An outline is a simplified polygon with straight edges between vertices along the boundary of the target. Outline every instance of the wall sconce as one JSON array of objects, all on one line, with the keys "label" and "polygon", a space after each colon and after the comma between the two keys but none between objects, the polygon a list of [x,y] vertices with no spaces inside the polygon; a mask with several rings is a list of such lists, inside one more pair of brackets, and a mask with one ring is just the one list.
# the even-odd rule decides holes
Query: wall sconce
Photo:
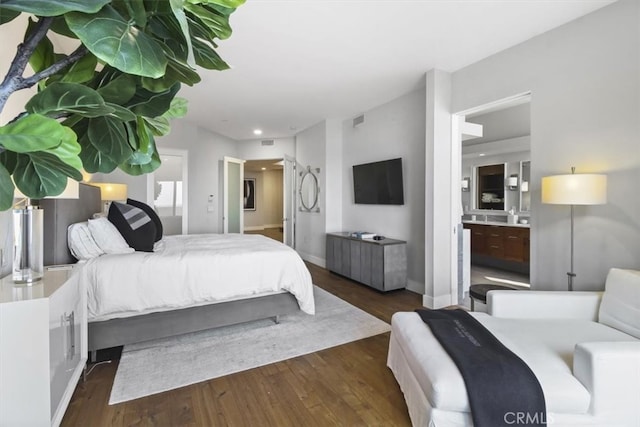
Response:
[{"label": "wall sconce", "polygon": [[518,186],[518,176],[517,174],[513,174],[507,178],[507,188],[510,190],[517,190]]},{"label": "wall sconce", "polygon": [[464,177],[461,181],[461,190],[465,192],[471,191],[470,190],[470,178],[468,177]]}]

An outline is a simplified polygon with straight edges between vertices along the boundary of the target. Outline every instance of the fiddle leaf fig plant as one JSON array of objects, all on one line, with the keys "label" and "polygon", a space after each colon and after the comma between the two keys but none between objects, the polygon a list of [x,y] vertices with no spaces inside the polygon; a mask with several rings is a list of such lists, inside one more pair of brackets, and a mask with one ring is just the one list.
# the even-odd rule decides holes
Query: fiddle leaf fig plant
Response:
[{"label": "fiddle leaf fig plant", "polygon": [[[108,173],[118,168],[133,176],[153,172],[161,163],[154,139],[170,132],[170,119],[183,117],[187,110],[186,100],[176,96],[182,84],[191,86],[201,81],[196,66],[209,70],[224,70],[230,68],[216,52],[217,42],[232,35],[228,17],[246,0],[0,0],[0,27],[23,14],[27,15],[24,38],[0,86],[0,113],[12,93],[35,86],[38,92],[24,105],[24,111],[0,126],[0,211],[12,207],[15,186],[30,199],[58,195],[64,190],[68,178],[82,180],[81,171]],[[64,38],[73,39],[76,48],[69,54],[56,51],[54,41]],[[24,76],[28,63],[34,74]]]}]

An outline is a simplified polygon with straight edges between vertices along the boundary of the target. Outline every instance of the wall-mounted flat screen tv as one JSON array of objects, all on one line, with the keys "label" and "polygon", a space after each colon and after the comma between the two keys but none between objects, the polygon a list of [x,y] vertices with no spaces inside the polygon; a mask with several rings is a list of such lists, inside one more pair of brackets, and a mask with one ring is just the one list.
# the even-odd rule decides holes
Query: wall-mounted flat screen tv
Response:
[{"label": "wall-mounted flat screen tv", "polygon": [[404,205],[403,187],[402,158],[397,158],[388,160],[357,165],[353,165],[353,177],[355,201],[356,204],[379,204],[400,205]]}]

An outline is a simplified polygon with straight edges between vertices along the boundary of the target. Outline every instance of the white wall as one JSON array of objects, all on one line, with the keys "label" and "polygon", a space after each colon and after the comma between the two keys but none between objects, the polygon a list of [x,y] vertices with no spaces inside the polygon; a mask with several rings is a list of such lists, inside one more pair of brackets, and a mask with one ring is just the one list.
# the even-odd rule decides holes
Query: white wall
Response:
[{"label": "white wall", "polygon": [[318,201],[320,212],[310,212],[296,211],[296,249],[303,259],[325,267],[325,235],[327,231],[337,231],[326,229],[326,163],[326,151],[327,129],[326,122],[324,121],[303,131],[296,135],[296,157],[299,172],[309,166],[313,168],[321,168],[318,177],[320,190]]},{"label": "white wall", "polygon": [[636,187],[640,179],[640,18],[639,3],[633,0],[622,0],[454,73],[452,111],[459,111],[531,90],[531,172],[532,220],[531,227],[532,287],[540,289],[566,289],[566,272],[569,266],[569,207],[540,204],[540,183],[543,176],[570,172],[570,166],[576,166],[578,171],[608,174],[608,203],[603,206],[576,207],[575,239],[576,243],[574,288],[578,290],[601,289],[608,269],[612,267],[640,268],[640,197]]},{"label": "white wall", "polygon": [[[424,293],[424,251],[425,155],[425,98],[423,89],[408,94],[364,113],[365,122],[354,129],[351,119],[343,121],[343,132],[342,227],[343,231],[365,230],[388,237],[407,241],[409,288],[420,293]],[[404,193],[405,205],[363,205],[354,203],[352,165],[397,158],[401,156],[403,163]]]},{"label": "white wall", "polygon": [[277,159],[281,159],[286,156],[295,157],[296,151],[296,145],[294,136],[289,138],[280,138],[274,139],[274,144],[270,146],[262,146],[261,142],[262,139],[242,141],[237,141],[237,157],[246,160]]},{"label": "white wall", "polygon": [[281,170],[271,170],[260,172],[251,172],[245,170],[245,178],[254,178],[256,181],[256,211],[244,210],[244,230],[261,230],[265,228],[281,227],[283,215],[283,174]]},{"label": "white wall", "polygon": [[[0,76],[5,76],[16,52],[17,45],[22,42],[23,36],[26,29],[27,16],[24,14],[11,22],[0,26],[0,39],[3,41],[0,44]],[[13,248],[12,217],[11,210],[0,212],[0,250],[2,250],[2,255],[0,258],[0,278],[10,273],[11,269]],[[4,108],[0,114],[0,125],[5,124],[24,111],[24,106],[36,91],[35,87],[16,92],[10,96]],[[26,74],[28,75],[32,73],[31,67],[27,64]]]},{"label": "white wall", "polygon": [[[189,163],[188,167],[189,191],[188,200],[189,204],[188,215],[189,233],[222,233],[222,160],[224,156],[237,156],[237,149],[235,141],[221,135],[208,131],[183,119],[171,121],[171,134],[156,140],[160,153],[163,147],[187,150]],[[147,176],[130,176],[116,169],[112,174],[102,175],[98,174],[93,179],[97,181],[123,183],[127,184],[129,197],[143,201],[147,201]],[[210,194],[214,196],[214,212],[207,212],[208,198]]]}]

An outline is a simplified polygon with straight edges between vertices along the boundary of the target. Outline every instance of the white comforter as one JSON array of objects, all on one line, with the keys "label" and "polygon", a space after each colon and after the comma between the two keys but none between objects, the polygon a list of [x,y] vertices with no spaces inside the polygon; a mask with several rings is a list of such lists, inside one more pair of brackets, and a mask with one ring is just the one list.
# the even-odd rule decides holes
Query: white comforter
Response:
[{"label": "white comforter", "polygon": [[315,311],[312,285],[310,273],[299,256],[293,249],[261,235],[215,234],[168,236],[156,244],[156,249],[154,253],[137,252],[130,254],[117,254],[105,255],[89,260],[78,272],[78,278],[86,283],[88,291],[88,319],[95,321],[204,304],[213,302],[250,297],[271,292],[288,291],[296,297],[302,311],[313,315]]}]

